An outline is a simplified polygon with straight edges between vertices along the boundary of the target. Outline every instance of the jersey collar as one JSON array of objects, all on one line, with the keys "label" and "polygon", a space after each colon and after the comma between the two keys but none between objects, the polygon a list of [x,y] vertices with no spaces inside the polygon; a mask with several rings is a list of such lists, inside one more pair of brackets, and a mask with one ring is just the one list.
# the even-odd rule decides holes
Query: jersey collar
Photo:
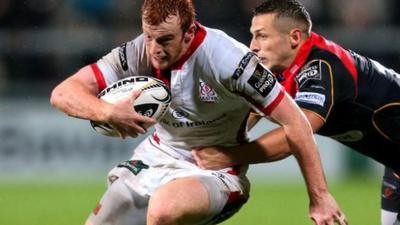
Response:
[{"label": "jersey collar", "polygon": [[204,40],[207,34],[206,30],[200,23],[196,22],[196,32],[193,40],[185,54],[181,57],[181,59],[177,62],[170,68],[163,70],[157,69],[153,67],[153,71],[156,77],[157,78],[163,81],[169,86],[170,86],[171,73],[171,70],[180,70],[184,64],[193,54],[198,48]]},{"label": "jersey collar", "polygon": [[295,75],[296,75],[305,63],[310,53],[315,39],[318,35],[314,33],[311,33],[311,35],[302,45],[299,50],[297,55],[296,55],[295,59],[289,67],[284,70],[283,75],[286,79]]},{"label": "jersey collar", "polygon": [[196,32],[191,44],[185,54],[181,57],[179,61],[174,64],[171,68],[171,70],[180,70],[185,62],[190,58],[204,40],[206,36],[207,33],[206,30],[200,23],[196,22]]}]

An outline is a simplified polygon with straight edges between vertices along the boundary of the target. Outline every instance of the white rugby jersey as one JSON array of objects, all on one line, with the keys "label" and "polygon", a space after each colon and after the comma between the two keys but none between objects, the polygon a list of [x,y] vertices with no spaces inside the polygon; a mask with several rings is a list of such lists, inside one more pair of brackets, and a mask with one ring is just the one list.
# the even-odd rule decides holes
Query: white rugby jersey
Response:
[{"label": "white rugby jersey", "polygon": [[100,90],[115,81],[128,76],[143,75],[156,77],[167,83],[170,87],[172,95],[172,101],[168,112],[155,126],[158,141],[174,149],[183,149],[190,150],[194,147],[217,145],[224,146],[234,146],[246,140],[246,122],[250,107],[267,114],[279,103],[283,96],[283,89],[270,71],[263,67],[249,48],[231,38],[223,32],[219,30],[207,28],[197,23],[198,30],[187,52],[170,70],[161,71],[153,68],[146,54],[143,34],[115,49],[101,59],[97,63],[92,65]]}]

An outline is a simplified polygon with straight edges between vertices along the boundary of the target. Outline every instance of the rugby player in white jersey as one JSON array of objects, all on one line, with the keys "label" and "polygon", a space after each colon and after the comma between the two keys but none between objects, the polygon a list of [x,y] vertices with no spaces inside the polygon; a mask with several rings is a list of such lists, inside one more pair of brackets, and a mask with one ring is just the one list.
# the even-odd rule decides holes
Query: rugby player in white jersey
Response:
[{"label": "rugby player in white jersey", "polygon": [[343,214],[336,202],[328,191],[312,131],[304,116],[292,100],[283,90],[270,71],[263,67],[247,47],[231,38],[221,31],[204,27],[195,21],[195,10],[190,0],[145,0],[142,7],[142,22],[143,34],[110,52],[96,63],[86,66],[57,86],[52,92],[51,103],[66,114],[84,119],[106,122],[117,128],[122,137],[142,135],[147,131],[139,125],[144,123],[153,124],[154,120],[140,115],[133,110],[132,103],[139,93],[133,93],[131,98],[112,105],[97,98],[97,94],[109,84],[125,77],[135,75],[155,76],[170,85],[172,96],[171,108],[159,123],[155,124],[155,133],[143,141],[134,151],[132,158],[111,170],[108,177],[108,189],[86,222],[87,225],[114,224],[125,225],[215,224],[224,220],[236,212],[247,200],[249,192],[249,184],[245,175],[247,167],[227,168],[217,171],[201,170],[195,163],[190,151],[197,146],[235,146],[246,141],[246,119],[252,107],[276,121],[283,127],[292,150],[298,161],[305,179],[310,200],[310,216],[316,224],[331,224]]}]

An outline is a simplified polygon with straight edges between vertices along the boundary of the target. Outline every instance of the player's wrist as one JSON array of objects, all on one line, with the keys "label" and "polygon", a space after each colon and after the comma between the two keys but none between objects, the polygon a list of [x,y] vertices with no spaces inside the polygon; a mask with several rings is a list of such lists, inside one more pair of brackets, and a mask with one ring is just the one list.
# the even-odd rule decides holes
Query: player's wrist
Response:
[{"label": "player's wrist", "polygon": [[103,102],[101,106],[98,108],[100,109],[98,113],[97,114],[97,120],[95,121],[106,122],[110,122],[112,119],[112,114],[113,116],[112,109],[112,105],[108,103],[104,102]]},{"label": "player's wrist", "polygon": [[321,188],[323,189],[314,190],[310,191],[309,195],[310,197],[310,201],[315,204],[319,204],[326,201],[327,199],[331,198],[331,195],[327,189]]}]

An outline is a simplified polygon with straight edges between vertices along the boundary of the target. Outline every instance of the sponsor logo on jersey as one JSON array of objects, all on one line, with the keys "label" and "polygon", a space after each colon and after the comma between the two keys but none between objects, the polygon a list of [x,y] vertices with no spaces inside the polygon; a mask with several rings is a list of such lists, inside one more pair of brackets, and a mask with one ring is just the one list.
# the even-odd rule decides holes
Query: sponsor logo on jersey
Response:
[{"label": "sponsor logo on jersey", "polygon": [[188,113],[180,109],[177,109],[172,112],[172,116],[176,119],[179,119],[188,117],[189,115]]},{"label": "sponsor logo on jersey", "polygon": [[218,96],[214,89],[209,86],[209,85],[204,82],[200,80],[199,85],[200,99],[202,102],[213,103],[218,101]]},{"label": "sponsor logo on jersey", "polygon": [[137,175],[143,169],[148,169],[149,167],[149,166],[145,164],[140,160],[128,160],[130,161],[126,161],[116,166],[119,168],[125,168],[129,170],[135,175]]},{"label": "sponsor logo on jersey", "polygon": [[312,104],[322,106],[324,106],[325,100],[326,99],[325,95],[313,92],[297,92],[295,97],[295,101],[297,101]]},{"label": "sponsor logo on jersey", "polygon": [[393,195],[394,191],[394,190],[388,187],[384,188],[384,189],[382,193],[382,197],[387,199],[391,199]]},{"label": "sponsor logo on jersey", "polygon": [[360,141],[363,137],[363,133],[361,131],[357,130],[351,130],[344,133],[330,136],[332,138],[340,142],[355,142]]},{"label": "sponsor logo on jersey", "polygon": [[119,57],[122,68],[125,71],[129,70],[128,69],[127,55],[126,52],[127,43],[124,43],[124,44],[120,46],[119,51]]},{"label": "sponsor logo on jersey", "polygon": [[387,199],[391,199],[395,196],[393,195],[397,189],[396,185],[388,182],[387,181],[383,181],[383,186],[382,197]]},{"label": "sponsor logo on jersey", "polygon": [[238,65],[237,69],[235,70],[233,75],[232,77],[237,80],[243,73],[246,67],[250,61],[253,56],[255,56],[255,53],[251,52],[248,52],[241,60]]},{"label": "sponsor logo on jersey", "polygon": [[321,69],[320,61],[313,61],[304,67],[304,69],[296,76],[296,80],[299,85],[299,87],[303,86],[308,80],[321,80],[321,76],[320,67]]},{"label": "sponsor logo on jersey", "polygon": [[175,128],[188,127],[192,128],[199,127],[207,126],[215,123],[227,117],[227,114],[223,113],[223,114],[215,118],[208,120],[191,120],[187,119],[184,121],[172,121],[165,118],[164,117],[161,121],[161,123],[165,125],[174,127]]},{"label": "sponsor logo on jersey", "polygon": [[318,89],[323,91],[327,89],[323,86],[321,85],[311,85],[310,88],[314,89]]},{"label": "sponsor logo on jersey", "polygon": [[120,80],[114,83],[113,84],[113,85],[108,87],[102,91],[98,94],[98,97],[101,97],[113,90],[119,87],[130,83],[141,82],[148,82],[149,77],[140,76],[136,76],[138,77],[128,77]]},{"label": "sponsor logo on jersey", "polygon": [[265,97],[270,93],[274,86],[276,82],[275,76],[268,70],[264,68],[261,64],[258,64],[252,76],[249,78],[248,83],[252,87],[260,94],[264,97]]}]

